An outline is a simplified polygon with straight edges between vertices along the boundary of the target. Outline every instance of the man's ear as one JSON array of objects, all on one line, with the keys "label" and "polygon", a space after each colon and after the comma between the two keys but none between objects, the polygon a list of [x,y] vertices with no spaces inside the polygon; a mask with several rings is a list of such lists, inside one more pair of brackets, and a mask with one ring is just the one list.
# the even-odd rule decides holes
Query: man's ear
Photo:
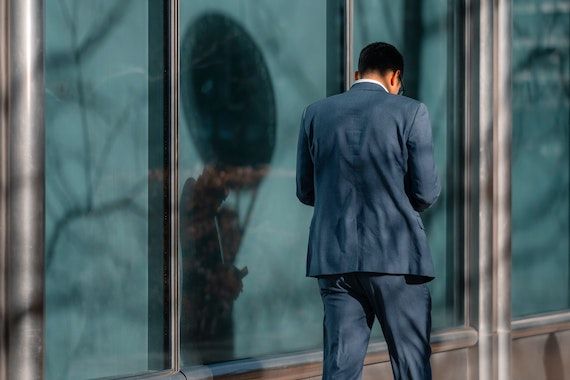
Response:
[{"label": "man's ear", "polygon": [[390,78],[390,82],[391,86],[396,86],[398,83],[398,77],[400,73],[400,72],[399,68],[398,70],[391,70]]},{"label": "man's ear", "polygon": [[354,79],[355,81],[359,79],[358,75],[359,73],[357,69],[354,73]]}]

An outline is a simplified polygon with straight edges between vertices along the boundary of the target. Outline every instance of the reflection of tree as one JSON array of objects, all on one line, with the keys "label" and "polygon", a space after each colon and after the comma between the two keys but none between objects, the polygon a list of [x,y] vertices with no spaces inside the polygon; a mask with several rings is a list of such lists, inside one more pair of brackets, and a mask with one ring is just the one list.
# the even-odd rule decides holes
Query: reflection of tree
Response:
[{"label": "reflection of tree", "polygon": [[[112,26],[117,24],[125,13],[128,2],[121,2],[115,5],[99,25],[93,27],[87,37],[80,43],[78,39],[79,32],[77,23],[78,23],[79,2],[73,2],[73,10],[71,11],[64,0],[59,0],[58,4],[60,7],[62,15],[69,29],[69,33],[71,48],[69,51],[49,53],[49,62],[46,58],[46,67],[59,67],[59,69],[74,68],[77,73],[77,79],[75,83],[76,88],[77,102],[80,107],[81,125],[83,136],[83,147],[85,151],[83,162],[86,184],[85,203],[88,207],[91,206],[93,198],[93,189],[92,182],[94,179],[92,173],[92,160],[90,132],[87,119],[87,103],[86,99],[87,95],[86,82],[82,66],[83,60],[96,51],[98,45],[104,42],[106,36],[108,36]],[[96,92],[90,92],[89,97],[97,96]]]},{"label": "reflection of tree", "polygon": [[247,268],[238,269],[234,265],[244,232],[250,219],[253,201],[246,213],[244,222],[240,223],[238,210],[221,204],[232,190],[238,192],[247,189],[254,189],[253,198],[257,193],[257,187],[261,180],[267,173],[268,166],[237,166],[207,165],[197,179],[190,178],[185,182],[182,193],[180,207],[183,278],[181,341],[183,351],[191,350],[199,356],[199,363],[205,363],[234,359],[233,344],[233,326],[232,315],[234,302],[243,288],[242,279],[247,273]]},{"label": "reflection of tree", "polygon": [[[570,203],[568,198],[570,184],[567,180],[570,175],[570,138],[569,117],[570,93],[569,66],[570,52],[567,47],[568,35],[568,14],[562,11],[542,12],[537,3],[532,14],[523,8],[516,10],[513,18],[512,79],[512,113],[513,117],[512,136],[513,192],[513,270],[519,278],[533,278],[542,280],[547,277],[559,280],[570,273],[570,262],[568,252],[568,237],[570,233]],[[520,284],[514,287],[514,313],[520,315],[536,312],[537,307],[542,311],[558,310],[570,306],[570,292],[553,294],[545,299],[539,295],[553,283],[547,281],[542,285],[532,282],[527,285]],[[533,284],[536,292],[530,295],[532,302],[525,302]],[[562,271],[562,259],[567,261],[567,267]],[[565,297],[563,303],[557,301]]]},{"label": "reflection of tree", "polygon": [[[60,11],[52,17],[47,31],[48,35],[56,30],[66,30],[60,36],[50,36],[46,43],[46,102],[50,102],[46,109],[46,210],[47,223],[45,252],[49,308],[62,315],[79,314],[79,319],[72,327],[57,326],[57,332],[47,342],[53,348],[54,343],[64,341],[70,344],[55,351],[47,350],[53,359],[48,367],[48,375],[67,379],[74,365],[94,353],[94,327],[82,328],[82,324],[95,318],[103,323],[101,306],[109,305],[109,300],[120,295],[108,293],[118,284],[124,283],[132,266],[132,252],[123,255],[119,249],[121,236],[110,237],[90,232],[105,229],[109,218],[131,216],[138,226],[143,226],[148,214],[146,205],[136,201],[146,193],[148,178],[144,175],[147,162],[143,160],[141,176],[118,171],[117,165],[110,170],[110,160],[117,155],[117,145],[129,140],[134,142],[125,148],[136,155],[125,162],[145,158],[145,146],[135,146],[140,133],[140,106],[148,101],[146,93],[135,93],[127,99],[117,100],[116,95],[100,89],[102,82],[110,79],[102,76],[104,68],[99,71],[86,73],[88,65],[105,48],[113,44],[110,36],[122,24],[132,5],[133,1],[118,1],[107,7],[93,5],[86,1],[53,0],[52,12]],[[124,302],[125,319],[136,318],[133,303]],[[91,24],[85,24],[84,17],[87,10],[93,10]],[[69,41],[69,45],[58,49],[51,47],[51,41],[58,44]],[[109,309],[103,313],[118,314],[118,310]],[[57,16],[64,22],[56,28]],[[60,247],[64,245],[72,249],[63,252]],[[59,119],[66,120],[66,124],[58,124]],[[76,263],[87,263],[86,268]],[[120,75],[132,75],[130,71]],[[118,110],[117,103],[124,107]],[[103,361],[109,358],[96,357]],[[91,296],[88,300],[85,291]]]},{"label": "reflection of tree", "polygon": [[[46,149],[50,177],[48,189],[54,190],[57,184],[57,193],[62,199],[57,206],[58,210],[64,210],[63,214],[55,223],[54,230],[46,240],[46,266],[48,270],[52,263],[58,240],[66,226],[80,217],[104,215],[109,212],[124,208],[146,218],[146,212],[133,201],[137,194],[145,189],[146,178],[130,187],[123,197],[98,204],[94,202],[94,194],[103,176],[104,165],[109,157],[109,153],[116,142],[120,141],[117,137],[125,128],[134,124],[128,122],[134,111],[145,97],[135,97],[118,118],[109,116],[108,106],[113,103],[110,94],[96,91],[93,81],[83,74],[83,62],[96,52],[98,47],[107,42],[107,38],[126,12],[129,2],[118,2],[86,34],[82,41],[78,41],[78,11],[81,6],[81,2],[71,2],[72,10],[65,0],[59,0],[58,4],[69,31],[70,48],[62,51],[47,51],[45,62],[47,72],[60,70],[68,76],[75,70],[76,78],[69,87],[76,87],[68,92],[63,90],[64,85],[51,89],[46,85],[47,91],[66,103],[75,103],[80,117],[80,127],[82,131],[81,149],[64,152],[58,145],[56,149]],[[84,199],[80,200],[71,193],[77,185],[66,180],[62,162],[75,158],[82,162],[85,190]],[[93,157],[92,149],[94,144],[90,129],[88,117],[88,113],[93,113],[111,127],[105,141],[99,157]],[[51,118],[55,118],[56,114],[50,113]],[[96,131],[100,136],[101,130]],[[51,108],[52,112],[58,108]]]}]

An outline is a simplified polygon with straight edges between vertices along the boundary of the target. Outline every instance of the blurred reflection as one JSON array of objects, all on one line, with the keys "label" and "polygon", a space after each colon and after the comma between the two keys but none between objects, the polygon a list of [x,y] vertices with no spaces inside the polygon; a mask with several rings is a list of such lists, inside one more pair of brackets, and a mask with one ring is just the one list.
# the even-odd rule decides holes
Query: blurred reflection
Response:
[{"label": "blurred reflection", "polygon": [[[243,279],[248,273],[248,267],[237,268],[234,263],[253,208],[257,187],[269,170],[269,162],[275,146],[275,109],[273,92],[266,65],[259,50],[247,32],[230,18],[220,13],[207,13],[198,18],[185,33],[181,53],[181,85],[188,95],[183,98],[183,110],[195,120],[187,126],[205,167],[197,178],[190,177],[185,181],[181,196],[181,237],[183,280],[181,323],[181,344],[183,357],[193,357],[195,362],[206,363],[234,359],[233,305],[243,288]],[[231,206],[223,203],[232,191],[239,200],[239,195],[245,191],[254,193],[241,223],[239,205]]]},{"label": "blurred reflection", "polygon": [[546,3],[515,0],[513,4],[512,79],[512,185],[512,316],[518,318],[540,313],[570,309],[570,51],[569,47],[570,31],[569,2],[558,2],[559,7],[545,7]]},{"label": "blurred reflection", "polygon": [[186,32],[181,48],[181,84],[187,95],[183,100],[182,106],[187,115],[192,115],[196,122],[187,126],[201,157],[205,163],[226,163],[236,165],[248,165],[269,162],[275,146],[275,128],[276,122],[274,94],[267,66],[259,49],[245,29],[230,18],[220,13],[205,13],[194,22]]},{"label": "blurred reflection", "polygon": [[181,238],[184,280],[182,306],[182,322],[181,331],[183,347],[197,351],[203,363],[233,358],[233,330],[232,315],[233,305],[243,288],[242,279],[247,275],[248,267],[238,269],[234,264],[243,233],[246,228],[251,209],[249,209],[244,224],[240,224],[238,211],[222,204],[231,190],[236,191],[257,186],[266,173],[267,167],[213,166],[207,165],[197,180],[191,177],[185,181],[181,198]]}]

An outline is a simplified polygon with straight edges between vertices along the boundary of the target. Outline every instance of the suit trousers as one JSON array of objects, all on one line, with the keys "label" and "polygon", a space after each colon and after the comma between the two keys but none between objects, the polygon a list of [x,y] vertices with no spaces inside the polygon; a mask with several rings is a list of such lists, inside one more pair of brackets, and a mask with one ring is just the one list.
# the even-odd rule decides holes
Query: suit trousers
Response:
[{"label": "suit trousers", "polygon": [[432,376],[430,363],[431,349],[430,343],[431,327],[431,295],[427,284],[414,275],[365,272],[352,272],[340,274],[318,276],[318,282],[324,308],[323,331],[323,380],[357,380],[362,378],[363,367],[373,324],[377,316],[388,347],[394,380],[431,380]]}]

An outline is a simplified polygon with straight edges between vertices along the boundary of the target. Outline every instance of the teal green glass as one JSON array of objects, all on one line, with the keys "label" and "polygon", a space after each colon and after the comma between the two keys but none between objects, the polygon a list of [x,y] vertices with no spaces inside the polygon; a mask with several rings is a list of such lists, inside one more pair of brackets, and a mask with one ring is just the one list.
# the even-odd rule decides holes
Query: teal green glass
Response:
[{"label": "teal green glass", "polygon": [[[338,10],[343,1],[248,1],[205,0],[181,2],[180,23],[180,174],[181,358],[183,367],[320,348],[322,344],[322,305],[316,280],[304,277],[308,232],[312,209],[301,204],[295,196],[296,139],[304,105],[342,89],[342,39],[330,29],[340,31],[342,18]],[[338,37],[327,39],[327,32]]]},{"label": "teal green glass", "polygon": [[[462,73],[462,47],[460,43],[463,29],[460,2],[440,0],[401,2],[369,0],[354,2],[354,49],[353,54],[354,70],[358,70],[358,60],[361,49],[369,43],[381,41],[394,45],[404,57],[405,96],[419,100],[427,106],[431,122],[436,163],[442,183],[441,195],[436,203],[422,214],[435,266],[436,279],[428,284],[432,295],[432,330],[463,325],[463,273],[462,208],[463,191],[461,178],[463,174],[462,153],[463,108],[460,100],[463,96],[462,79],[449,73]],[[384,340],[381,330],[378,323],[373,330],[373,338]]]},{"label": "teal green glass", "polygon": [[512,314],[514,319],[534,314],[566,310],[570,309],[570,200],[570,52],[568,44],[570,37],[570,20],[567,7],[548,7],[539,2],[515,0],[513,4],[512,75],[512,259]]},{"label": "teal green glass", "polygon": [[170,368],[168,293],[165,289],[164,276],[168,263],[162,258],[169,244],[164,239],[166,220],[164,206],[168,183],[164,183],[165,149],[164,129],[169,125],[164,116],[164,48],[164,2],[136,0],[104,1],[80,0],[46,0],[45,5],[45,254],[45,378],[49,380],[75,380],[149,372]]}]

